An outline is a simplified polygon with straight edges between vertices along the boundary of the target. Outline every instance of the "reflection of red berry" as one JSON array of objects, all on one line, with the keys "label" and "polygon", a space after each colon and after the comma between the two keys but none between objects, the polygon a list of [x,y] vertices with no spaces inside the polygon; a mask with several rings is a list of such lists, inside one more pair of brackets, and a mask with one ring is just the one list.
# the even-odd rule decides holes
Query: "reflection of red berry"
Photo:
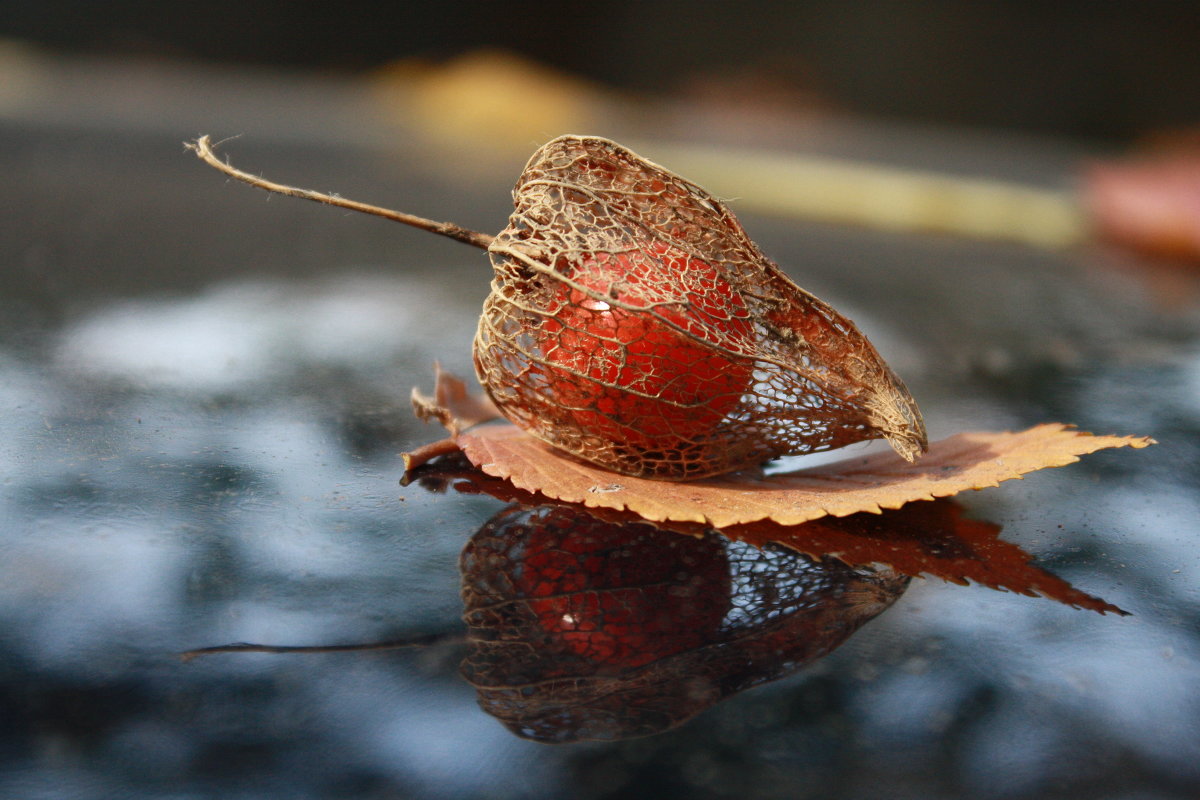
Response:
[{"label": "reflection of red berry", "polygon": [[[714,344],[750,351],[754,328],[743,301],[711,265],[658,241],[641,250],[586,256],[570,276],[578,284],[611,299],[610,303],[563,284],[559,311],[545,322],[539,336],[555,399],[583,432],[644,449],[671,449],[703,437],[737,406],[743,394],[751,388],[754,364],[748,359],[736,359],[713,348]],[[663,275],[684,275],[688,290],[682,298],[661,296]]]},{"label": "reflection of red berry", "polygon": [[624,525],[601,522],[579,509],[562,507],[539,510],[540,520],[528,529],[522,561],[514,565],[513,584],[518,597],[523,597],[542,629],[567,650],[594,663],[632,668],[706,644],[717,633],[730,606],[729,566],[722,543],[714,539],[696,539],[659,531],[645,524]]}]

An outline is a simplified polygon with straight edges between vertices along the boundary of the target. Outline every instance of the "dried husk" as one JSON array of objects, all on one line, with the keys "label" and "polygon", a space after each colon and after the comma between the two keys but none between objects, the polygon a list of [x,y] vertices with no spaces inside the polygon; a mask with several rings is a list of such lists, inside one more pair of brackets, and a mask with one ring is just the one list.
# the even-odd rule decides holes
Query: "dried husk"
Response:
[{"label": "dried husk", "polygon": [[475,364],[480,381],[503,414],[531,434],[570,454],[621,474],[682,481],[724,473],[784,455],[826,450],[867,439],[886,438],[904,458],[913,461],[927,448],[923,420],[909,392],[853,323],[792,282],[750,239],[725,205],[698,187],[610,141],[595,137],[561,136],[533,154],[514,190],[515,209],[507,226],[488,247],[495,274],[475,341]]}]

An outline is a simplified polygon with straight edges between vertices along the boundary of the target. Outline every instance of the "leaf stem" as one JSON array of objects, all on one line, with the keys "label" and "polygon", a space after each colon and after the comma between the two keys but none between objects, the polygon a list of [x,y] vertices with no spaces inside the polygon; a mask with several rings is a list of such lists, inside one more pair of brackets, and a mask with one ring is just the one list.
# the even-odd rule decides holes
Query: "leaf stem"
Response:
[{"label": "leaf stem", "polygon": [[453,223],[437,221],[327,194],[277,183],[246,173],[217,157],[210,136],[204,134],[194,142],[185,142],[185,147],[195,152],[200,159],[229,176],[253,186],[275,193],[295,197],[385,218],[457,240],[486,250],[493,240],[494,236],[468,229]]}]

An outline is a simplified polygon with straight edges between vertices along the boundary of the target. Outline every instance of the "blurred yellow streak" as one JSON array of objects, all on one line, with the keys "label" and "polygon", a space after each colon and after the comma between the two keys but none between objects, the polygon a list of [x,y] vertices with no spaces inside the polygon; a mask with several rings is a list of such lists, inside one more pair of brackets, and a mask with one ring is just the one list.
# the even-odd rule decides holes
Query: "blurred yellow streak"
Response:
[{"label": "blurred yellow streak", "polygon": [[736,198],[737,210],[858,225],[879,229],[944,233],[979,238],[1011,240],[1048,248],[1070,247],[1084,241],[1089,233],[1085,213],[1072,194],[995,180],[975,179],[827,158],[772,152],[648,142],[633,145],[637,149],[722,198]]}]

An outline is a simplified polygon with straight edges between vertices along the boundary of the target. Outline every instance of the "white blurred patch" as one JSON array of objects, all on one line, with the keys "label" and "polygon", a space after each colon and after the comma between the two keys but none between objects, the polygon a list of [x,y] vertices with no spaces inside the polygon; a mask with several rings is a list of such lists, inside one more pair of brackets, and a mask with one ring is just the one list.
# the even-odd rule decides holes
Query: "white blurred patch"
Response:
[{"label": "white blurred patch", "polygon": [[27,638],[22,644],[43,661],[75,665],[87,663],[80,654],[132,641],[141,632],[158,630],[178,613],[175,603],[187,566],[187,549],[163,532],[167,521],[130,513],[128,519],[96,520],[83,525],[72,515],[47,515],[35,523],[27,536],[7,540],[2,551],[6,577],[0,587],[0,610],[8,619],[20,619]]},{"label": "white blurred patch", "polygon": [[127,380],[141,387],[208,394],[238,392],[253,385],[287,376],[297,367],[314,363],[360,369],[387,363],[399,354],[428,351],[431,343],[462,338],[462,349],[468,348],[475,320],[441,288],[419,281],[356,277],[310,285],[264,283],[219,285],[194,298],[131,301],[103,309],[67,328],[55,358],[59,366],[88,377]]},{"label": "white blurred patch", "polygon": [[[361,668],[324,687],[318,711],[331,719],[366,764],[412,787],[420,796],[469,797],[509,797],[526,795],[529,770],[542,753],[530,752],[530,744],[512,735],[498,721],[480,711],[473,693],[462,683],[454,691],[433,693],[425,677],[415,673]],[[554,780],[546,776],[544,765],[538,763],[540,788],[551,796]]]}]

